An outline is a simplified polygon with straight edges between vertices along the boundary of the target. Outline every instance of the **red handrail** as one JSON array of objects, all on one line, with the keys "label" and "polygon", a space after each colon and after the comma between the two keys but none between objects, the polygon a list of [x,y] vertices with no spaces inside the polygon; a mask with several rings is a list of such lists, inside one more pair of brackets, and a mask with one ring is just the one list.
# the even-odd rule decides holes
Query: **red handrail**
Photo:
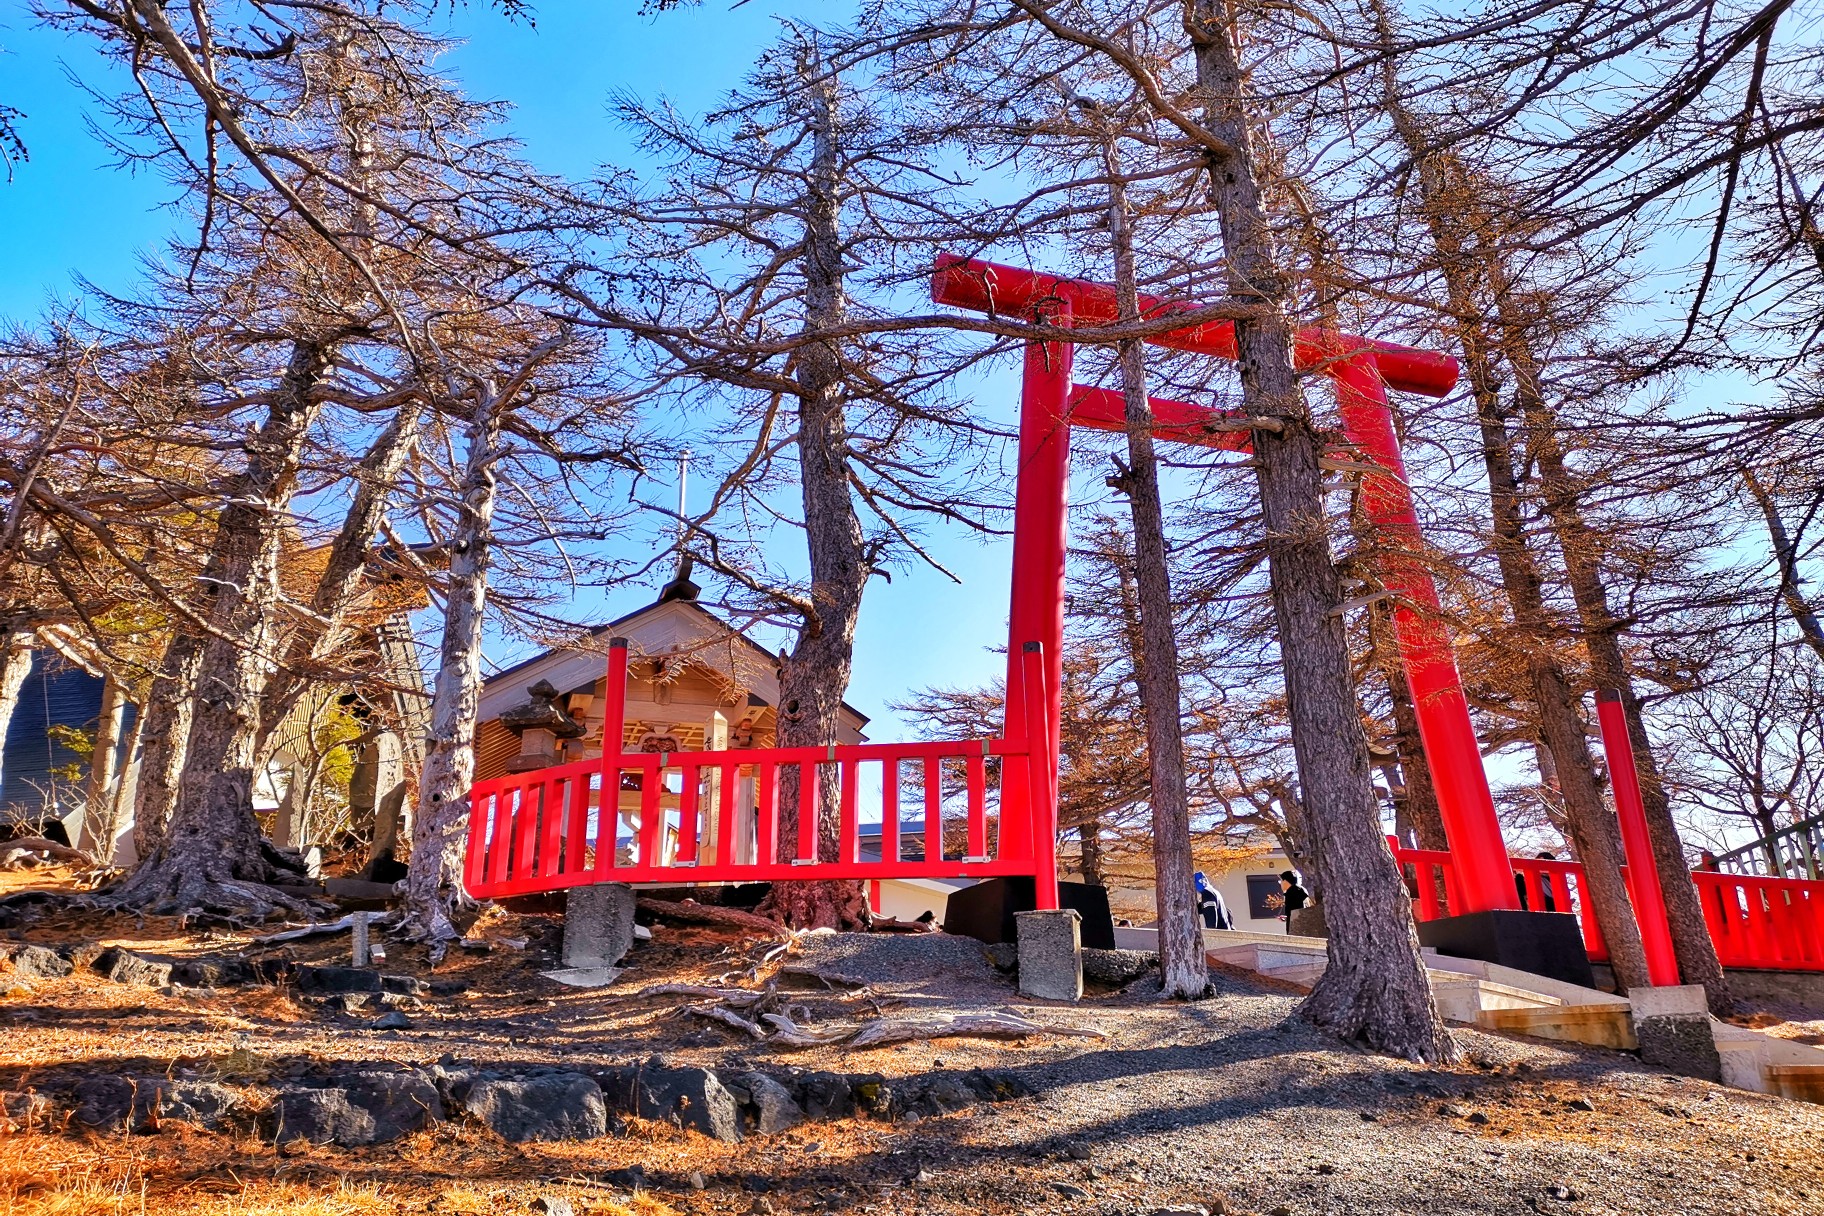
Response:
[{"label": "red handrail", "polygon": [[[1719,959],[1725,967],[1779,970],[1824,971],[1824,881],[1758,877],[1696,870],[1692,874]],[[1589,914],[1583,867],[1575,862],[1513,857],[1508,860],[1531,910],[1569,912],[1578,918],[1590,959],[1607,962],[1608,951],[1595,917]],[[1452,907],[1460,907],[1454,888],[1454,866],[1450,852],[1407,849],[1395,845],[1393,851],[1414,896],[1414,916],[1421,922],[1452,914]],[[1437,892],[1440,878],[1447,892],[1441,901]]]},{"label": "red handrail", "polygon": [[[612,710],[604,731],[604,757],[483,780],[472,787],[463,885],[476,898],[500,898],[599,883],[702,883],[788,880],[1033,876],[1044,889],[1047,867],[1055,871],[1055,768],[1042,730],[1029,737],[662,753],[624,753],[622,716]],[[794,857],[780,857],[779,772],[797,766],[801,828]],[[924,856],[905,858],[902,795],[908,764],[922,790]],[[834,854],[820,843],[818,802],[825,766],[835,766],[839,796]],[[618,638],[610,652],[608,701],[625,703],[626,647]],[[1045,705],[1043,655],[1029,650],[1020,667],[1025,680],[1038,682],[1027,703]],[[879,856],[862,855],[862,825],[877,805],[881,827]],[[945,808],[958,811],[965,852],[952,857],[944,842]],[[751,837],[739,785],[752,780]],[[1000,761],[1003,779],[990,796],[988,758]],[[1011,784],[1004,777],[1016,765],[1026,780]]]}]

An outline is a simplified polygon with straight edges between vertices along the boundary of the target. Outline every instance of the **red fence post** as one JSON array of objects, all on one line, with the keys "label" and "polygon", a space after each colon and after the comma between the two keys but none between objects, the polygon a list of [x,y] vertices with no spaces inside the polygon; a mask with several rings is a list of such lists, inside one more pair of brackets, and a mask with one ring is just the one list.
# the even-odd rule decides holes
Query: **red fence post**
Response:
[{"label": "red fence post", "polygon": [[[1028,741],[1054,759],[1058,753],[1067,547],[1067,506],[1070,429],[1068,416],[1073,348],[1069,343],[1028,343],[1025,349],[1014,519],[1008,650],[1003,735],[1014,735],[1028,731],[1027,695],[1044,695],[1047,726],[1044,739]],[[1002,815],[1002,847],[1017,856],[1026,855],[1036,841],[1025,832],[1040,830],[1039,816]],[[1042,642],[1047,679],[1040,688],[1029,691],[1019,644],[1029,640]],[[1023,766],[1003,772],[1003,804],[1024,805],[1030,798]],[[1068,326],[1069,312],[1061,310],[1052,322]]]},{"label": "red fence post", "polygon": [[1611,689],[1597,692],[1598,719],[1628,867],[1627,882],[1643,942],[1650,982],[1656,986],[1671,986],[1681,981],[1669,927],[1663,892],[1648,833],[1633,751],[1619,694]]},{"label": "red fence post", "polygon": [[1364,476],[1360,493],[1364,511],[1391,552],[1378,563],[1383,583],[1401,599],[1393,611],[1395,630],[1433,780],[1464,906],[1450,908],[1452,914],[1515,908],[1517,893],[1447,629],[1442,625],[1435,583],[1418,559],[1419,527],[1382,379],[1371,354],[1336,359],[1328,369],[1336,385],[1339,410],[1350,441],[1386,472]]}]

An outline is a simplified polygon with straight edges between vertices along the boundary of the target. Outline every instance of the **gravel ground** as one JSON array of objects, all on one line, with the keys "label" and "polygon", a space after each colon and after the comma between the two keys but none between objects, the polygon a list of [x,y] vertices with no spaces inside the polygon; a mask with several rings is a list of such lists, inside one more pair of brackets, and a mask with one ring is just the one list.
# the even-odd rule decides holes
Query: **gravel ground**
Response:
[{"label": "gravel ground", "polygon": [[[1456,1070],[1434,1071],[1342,1046],[1296,1021],[1297,995],[1226,972],[1216,976],[1218,996],[1193,1005],[1164,1005],[1137,985],[1125,994],[1068,1005],[1023,1000],[970,941],[945,937],[811,935],[794,961],[869,984],[872,999],[811,994],[818,1021],[943,1009],[1010,1009],[1038,1019],[1107,1031],[1107,1040],[1038,1038],[1010,1044],[954,1040],[869,1051],[785,1053],[673,1015],[677,1000],[638,999],[619,989],[583,993],[537,978],[542,948],[462,958],[436,974],[469,980],[471,991],[411,1012],[412,1029],[380,1033],[363,1018],[327,1013],[273,988],[174,997],[81,975],[35,983],[33,992],[0,1000],[0,1089],[19,1088],[67,1070],[98,1073],[233,1056],[243,1068],[275,1067],[299,1056],[425,1064],[448,1052],[485,1062],[617,1061],[661,1051],[675,1061],[722,1068],[791,1067],[900,1075],[991,1066],[1016,1072],[1038,1096],[912,1124],[808,1124],[782,1136],[725,1146],[664,1127],[562,1148],[484,1149],[473,1132],[451,1132],[423,1157],[471,1182],[529,1187],[640,1163],[667,1204],[688,1213],[830,1211],[963,1214],[1047,1212],[1147,1216],[1173,1204],[1291,1216],[1441,1213],[1824,1214],[1824,1108],[1725,1089],[1647,1069],[1630,1055],[1459,1031],[1471,1062]],[[660,930],[622,986],[726,976],[758,952],[714,932]],[[279,1161],[270,1146],[248,1146],[231,1167],[365,1178],[399,1170],[399,1152],[318,1150],[306,1161]],[[407,954],[388,968],[425,974]],[[530,1191],[497,1209],[524,1212]]]}]

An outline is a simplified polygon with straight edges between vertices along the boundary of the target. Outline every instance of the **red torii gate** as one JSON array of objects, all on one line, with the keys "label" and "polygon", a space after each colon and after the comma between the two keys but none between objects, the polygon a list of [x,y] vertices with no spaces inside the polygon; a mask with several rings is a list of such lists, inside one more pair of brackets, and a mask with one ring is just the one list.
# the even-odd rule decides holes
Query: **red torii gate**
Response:
[{"label": "red torii gate", "polygon": [[[1055,849],[1062,658],[1069,427],[1125,431],[1121,399],[1105,390],[1072,386],[1070,342],[1028,343],[1021,406],[1004,731],[996,739],[663,753],[628,753],[623,718],[629,661],[626,639],[610,640],[602,757],[477,782],[472,789],[463,885],[479,899],[601,883],[749,882],[794,879],[1034,876],[1039,908],[1058,907]],[[1387,403],[1386,387],[1440,397],[1456,383],[1457,365],[1449,356],[1310,329],[1298,335],[1296,362],[1333,378],[1348,438],[1382,470],[1365,477],[1361,502],[1393,551],[1382,559],[1382,579],[1399,597],[1393,619],[1445,825],[1464,913],[1513,908],[1516,891],[1434,585],[1419,556],[1420,536]],[[946,256],[935,268],[931,293],[937,302],[986,312],[1047,316],[1059,325],[1111,323],[1119,319],[1111,287]],[[777,776],[788,765],[799,771],[800,823],[816,823],[820,768],[834,765],[839,779],[836,856],[823,856],[817,831],[800,831],[793,857],[782,854]],[[1242,451],[1251,443],[1229,415],[1183,403],[1155,400],[1158,439]],[[1158,345],[1234,359],[1234,325],[1225,321],[1166,332],[1148,340]],[[880,829],[875,856],[864,855],[863,792],[877,789]],[[997,814],[990,816],[986,765],[993,756],[1002,767]],[[922,823],[920,856],[906,856],[902,819]],[[906,808],[901,787],[911,765],[923,794]],[[1141,297],[1147,313],[1164,316],[1188,306]],[[961,828],[959,846],[946,844],[945,821]]]},{"label": "red torii gate", "polygon": [[[1441,620],[1436,588],[1420,557],[1422,541],[1386,394],[1387,387],[1439,397],[1451,390],[1458,376],[1457,361],[1445,355],[1310,328],[1298,334],[1295,358],[1300,369],[1321,371],[1334,381],[1346,436],[1380,471],[1365,475],[1360,499],[1367,517],[1389,544],[1380,566],[1383,583],[1398,596],[1392,618],[1463,895],[1465,912],[1511,909],[1517,904],[1514,882],[1447,629]],[[1038,639],[1045,655],[1049,753],[1056,757],[1059,743],[1065,586],[1067,485],[1070,427],[1126,432],[1124,405],[1118,393],[1072,385],[1072,343],[1031,341],[1026,347],[1019,434],[1006,718],[1009,725],[1027,721],[1017,640]],[[976,260],[944,255],[932,275],[932,298],[939,303],[981,312],[1045,317],[1058,326],[1114,324],[1120,318],[1112,287]],[[1249,434],[1233,426],[1235,416],[1175,401],[1153,399],[1156,439],[1238,451],[1251,449]],[[1155,345],[1231,359],[1238,357],[1233,323],[1221,320],[1147,338]],[[1141,296],[1143,314],[1166,317],[1189,306]]]}]

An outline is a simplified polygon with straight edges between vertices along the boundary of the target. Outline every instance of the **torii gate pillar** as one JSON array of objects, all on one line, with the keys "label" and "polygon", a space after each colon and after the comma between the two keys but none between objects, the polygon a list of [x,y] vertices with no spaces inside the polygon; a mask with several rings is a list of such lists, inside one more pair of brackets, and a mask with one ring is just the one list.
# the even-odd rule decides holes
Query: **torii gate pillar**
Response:
[{"label": "torii gate pillar", "polygon": [[[1380,567],[1384,584],[1399,596],[1393,621],[1465,906],[1455,912],[1510,910],[1517,904],[1515,885],[1447,630],[1440,619],[1436,586],[1418,557],[1421,538],[1386,395],[1387,386],[1441,397],[1456,383],[1457,363],[1445,356],[1356,337],[1301,331],[1296,356],[1302,369],[1322,371],[1335,381],[1340,414],[1350,441],[1383,470],[1364,477],[1363,501],[1367,514],[1388,544]],[[1059,753],[1067,532],[1069,430],[1072,425],[1125,429],[1109,411],[1072,411],[1071,344],[1035,341],[1026,347],[1015,505],[1006,714],[1009,734],[1027,720],[1018,667],[1020,639],[1043,641],[1047,673],[1049,742],[1054,759]],[[1104,285],[1055,278],[1023,269],[945,256],[938,261],[931,294],[936,302],[980,311],[1043,316],[1054,324],[1104,324],[1117,319],[1113,290]],[[1039,860],[1039,907],[1055,907],[1056,791],[1025,790],[1019,777],[1003,792],[1011,806],[1035,799],[1034,823],[1052,825],[1031,843]],[[1233,324],[1222,322],[1162,333],[1148,342],[1232,359],[1236,357]],[[1158,429],[1160,439],[1197,442],[1195,422],[1217,420],[1216,412],[1173,404],[1173,417]],[[1153,315],[1186,310],[1184,306],[1142,296],[1141,309]],[[1208,444],[1242,450],[1248,443],[1231,434]],[[1003,829],[1025,830],[1021,816],[1003,817]]]}]

